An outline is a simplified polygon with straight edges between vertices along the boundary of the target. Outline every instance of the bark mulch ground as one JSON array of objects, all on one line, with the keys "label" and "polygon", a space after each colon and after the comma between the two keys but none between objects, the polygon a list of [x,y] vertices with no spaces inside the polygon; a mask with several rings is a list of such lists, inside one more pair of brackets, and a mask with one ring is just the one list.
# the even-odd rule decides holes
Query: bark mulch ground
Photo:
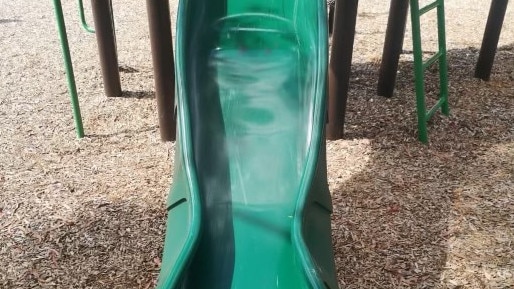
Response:
[{"label": "bark mulch ground", "polygon": [[[158,274],[165,227],[165,201],[172,174],[174,144],[162,144],[159,139],[145,4],[134,0],[114,1],[115,16],[124,97],[113,99],[104,98],[94,36],[80,30],[74,1],[63,1],[87,136],[78,142],[75,137],[52,8],[49,1],[0,1],[0,288],[152,288]],[[349,98],[345,140],[327,142],[329,182],[333,197],[333,239],[340,288],[514,288],[514,40],[513,4],[509,7],[491,82],[482,82],[472,77],[490,1],[447,1],[448,58],[449,62],[451,117],[436,115],[430,123],[430,146],[417,142],[411,47],[408,29],[394,98],[386,99],[375,96],[376,81],[387,17],[388,1],[370,0],[360,4]],[[435,51],[434,14],[423,21],[425,49]],[[438,88],[435,69],[427,78],[427,90],[433,95]]]}]

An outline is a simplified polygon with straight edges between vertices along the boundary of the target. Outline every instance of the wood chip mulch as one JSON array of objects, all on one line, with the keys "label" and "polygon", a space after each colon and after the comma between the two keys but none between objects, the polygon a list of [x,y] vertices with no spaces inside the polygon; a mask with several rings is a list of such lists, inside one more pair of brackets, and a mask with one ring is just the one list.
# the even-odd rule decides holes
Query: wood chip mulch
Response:
[{"label": "wood chip mulch", "polygon": [[[120,63],[124,98],[110,99],[104,98],[94,36],[80,30],[75,1],[63,1],[87,137],[79,142],[75,137],[52,8],[49,1],[0,1],[0,288],[153,288],[160,267],[166,217],[165,202],[172,175],[174,146],[159,141],[145,4],[134,0],[114,1]],[[329,183],[333,197],[333,240],[340,288],[514,288],[514,47],[513,4],[508,9],[491,81],[485,82],[472,78],[489,6],[478,0],[447,2],[447,28],[451,117],[445,117],[437,113],[429,124],[430,146],[417,142],[411,46],[408,28],[394,98],[388,99],[376,96],[377,75],[387,18],[388,1],[370,0],[360,4],[344,139],[327,143]],[[431,69],[427,78],[428,103],[432,103],[437,88],[437,69]],[[435,28],[424,30],[425,50],[434,52]],[[424,26],[435,23],[429,14]],[[172,1],[173,17],[177,1]]]}]

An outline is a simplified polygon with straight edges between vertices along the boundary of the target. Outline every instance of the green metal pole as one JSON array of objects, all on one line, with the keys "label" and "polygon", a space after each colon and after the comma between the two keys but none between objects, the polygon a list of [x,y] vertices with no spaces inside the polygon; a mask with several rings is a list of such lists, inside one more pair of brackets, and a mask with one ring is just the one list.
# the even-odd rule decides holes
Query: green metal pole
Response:
[{"label": "green metal pole", "polygon": [[438,36],[439,52],[441,56],[439,60],[440,89],[440,97],[444,99],[441,107],[442,114],[449,116],[448,88],[448,72],[446,50],[446,43],[445,20],[445,13],[444,0],[439,0],[439,6],[437,7],[438,27]]},{"label": "green metal pole", "polygon": [[61,45],[65,67],[69,92],[70,94],[73,112],[73,115],[77,136],[79,139],[84,137],[84,133],[80,109],[76,86],[75,81],[73,69],[67,36],[64,18],[62,9],[61,0],[53,0],[54,9],[56,18]]},{"label": "green metal pole", "polygon": [[418,137],[421,142],[428,143],[428,138],[426,114],[426,108],[424,88],[424,75],[422,54],[421,31],[419,5],[418,0],[411,0],[411,14],[412,36],[413,45],[414,63],[415,83],[418,126]]},{"label": "green metal pole", "polygon": [[83,4],[83,0],[78,0],[78,4],[79,14],[81,22],[83,29],[90,33],[95,33],[95,30],[88,25],[85,18],[84,8]]}]

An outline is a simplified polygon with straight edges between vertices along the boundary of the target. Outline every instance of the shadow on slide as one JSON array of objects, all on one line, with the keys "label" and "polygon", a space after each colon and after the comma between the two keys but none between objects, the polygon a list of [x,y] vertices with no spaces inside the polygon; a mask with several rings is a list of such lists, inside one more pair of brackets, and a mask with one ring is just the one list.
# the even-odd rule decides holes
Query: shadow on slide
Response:
[{"label": "shadow on slide", "polygon": [[179,5],[176,62],[178,96],[177,103],[178,132],[174,180],[168,200],[168,219],[162,265],[157,289],[267,289],[338,288],[332,251],[330,217],[332,206],[326,178],[326,164],[324,135],[327,58],[327,25],[325,1],[311,0],[182,0]]}]

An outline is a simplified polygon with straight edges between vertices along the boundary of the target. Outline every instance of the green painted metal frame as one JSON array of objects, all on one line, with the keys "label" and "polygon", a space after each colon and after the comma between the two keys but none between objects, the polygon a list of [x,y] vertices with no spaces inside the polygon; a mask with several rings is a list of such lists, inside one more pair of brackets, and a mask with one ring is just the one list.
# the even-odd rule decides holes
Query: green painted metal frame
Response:
[{"label": "green painted metal frame", "polygon": [[[445,13],[444,12],[444,0],[436,0],[432,3],[420,9],[419,6],[419,0],[410,0],[411,6],[411,15],[412,33],[414,57],[414,64],[418,125],[418,137],[420,141],[426,144],[428,143],[428,135],[427,122],[439,108],[444,115],[449,115],[448,90],[448,71],[446,53]],[[421,39],[421,30],[420,17],[424,14],[434,9],[437,9],[438,43],[439,51],[427,61],[423,63],[423,53]],[[439,65],[439,76],[440,92],[438,101],[427,113],[426,108],[424,80],[424,72],[437,61]]]},{"label": "green painted metal frame", "polygon": [[95,33],[95,31],[92,27],[88,25],[85,16],[84,9],[83,0],[78,0],[77,2],[79,11],[80,21],[81,19],[81,24],[84,30],[90,33]]},{"label": "green painted metal frame", "polygon": [[79,139],[84,137],[84,132],[78,97],[74,74],[70,51],[67,36],[65,22],[62,7],[61,0],[53,0],[53,3],[57,26],[60,39],[66,74],[68,87],[72,105],[74,122],[75,124],[76,134]]}]

